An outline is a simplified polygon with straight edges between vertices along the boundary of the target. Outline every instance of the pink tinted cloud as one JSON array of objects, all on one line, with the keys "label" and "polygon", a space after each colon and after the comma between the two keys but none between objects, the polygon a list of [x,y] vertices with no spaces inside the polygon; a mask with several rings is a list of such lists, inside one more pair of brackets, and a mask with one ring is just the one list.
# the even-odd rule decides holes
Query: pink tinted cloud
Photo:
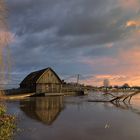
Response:
[{"label": "pink tinted cloud", "polygon": [[[103,86],[103,83],[104,79],[108,79],[109,80],[111,85],[121,85],[122,83],[122,79],[124,83],[125,82],[127,81],[125,80],[127,77],[123,75],[110,75],[102,74],[100,75],[92,75],[89,79],[83,80],[80,82],[88,85],[99,86]],[[120,82],[121,80],[121,84]]]},{"label": "pink tinted cloud", "polygon": [[140,27],[140,20],[130,20],[126,22],[126,27]]},{"label": "pink tinted cloud", "polygon": [[140,45],[138,49],[138,47],[135,48],[135,47],[128,50],[126,50],[120,54],[120,59],[124,62],[128,64],[130,64],[130,68],[132,64],[132,66],[136,65],[134,66],[139,67],[140,65]]},{"label": "pink tinted cloud", "polygon": [[118,60],[114,58],[108,57],[102,57],[100,58],[92,58],[94,59],[88,58],[84,58],[80,61],[83,63],[90,65],[90,66],[103,65],[109,64],[110,65],[116,65],[118,62]]},{"label": "pink tinted cloud", "polygon": [[121,7],[129,10],[131,9],[136,11],[137,12],[139,10],[140,6],[140,1],[138,0],[118,0],[120,5],[123,6]]},{"label": "pink tinted cloud", "polygon": [[91,76],[89,79],[83,80],[81,80],[80,83],[84,83],[86,85],[99,86],[103,86],[103,83],[104,79],[108,79],[110,81],[110,85],[115,86],[113,85],[118,85],[120,86],[124,84],[125,83],[127,83],[131,86],[135,86],[140,85],[140,76],[128,75],[129,76],[123,75],[95,75]]},{"label": "pink tinted cloud", "polygon": [[108,79],[110,80],[112,85],[121,85],[125,83],[127,83],[131,85],[140,85],[140,46],[137,46],[123,50],[121,50],[115,58],[107,56],[106,57],[88,58],[82,60],[82,62],[87,64],[95,69],[95,68],[100,70],[101,67],[105,67],[109,69],[110,74],[104,74],[96,75],[98,74],[93,74],[93,76],[90,76],[90,78],[81,81],[82,83],[92,85],[101,86],[103,82],[104,79]]}]

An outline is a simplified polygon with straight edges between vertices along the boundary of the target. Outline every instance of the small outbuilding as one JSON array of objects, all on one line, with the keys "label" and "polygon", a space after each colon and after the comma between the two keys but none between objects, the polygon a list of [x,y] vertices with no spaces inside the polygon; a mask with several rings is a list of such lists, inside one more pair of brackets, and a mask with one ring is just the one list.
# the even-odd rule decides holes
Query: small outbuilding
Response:
[{"label": "small outbuilding", "polygon": [[31,92],[42,93],[49,93],[60,92],[61,88],[62,82],[58,75],[55,72],[55,71],[50,68],[45,68],[47,69],[44,69],[37,71],[31,73],[24,78],[24,79],[20,84],[20,88],[23,89],[27,90]]}]

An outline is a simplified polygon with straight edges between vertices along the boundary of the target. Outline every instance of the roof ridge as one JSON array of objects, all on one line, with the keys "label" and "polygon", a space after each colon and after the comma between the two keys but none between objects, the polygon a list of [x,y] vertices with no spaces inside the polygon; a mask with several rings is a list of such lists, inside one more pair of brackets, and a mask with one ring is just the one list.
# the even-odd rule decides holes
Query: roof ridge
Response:
[{"label": "roof ridge", "polygon": [[36,83],[37,81],[40,77],[45,71],[50,70],[55,74],[57,78],[61,81],[61,79],[59,77],[51,67],[50,67],[36,71],[32,72],[26,76],[20,84],[21,85],[22,84],[26,84],[28,80],[29,83]]}]

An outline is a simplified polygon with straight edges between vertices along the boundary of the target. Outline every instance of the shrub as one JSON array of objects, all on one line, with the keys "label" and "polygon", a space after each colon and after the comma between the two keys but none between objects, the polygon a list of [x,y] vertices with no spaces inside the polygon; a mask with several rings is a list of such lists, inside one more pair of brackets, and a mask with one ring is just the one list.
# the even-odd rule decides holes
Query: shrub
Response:
[{"label": "shrub", "polygon": [[6,107],[4,105],[0,104],[0,116],[4,115],[6,112]]},{"label": "shrub", "polygon": [[14,130],[16,126],[15,125],[15,117],[10,115],[5,114],[6,112],[6,107],[4,105],[0,105],[0,140],[11,140],[14,133]]}]

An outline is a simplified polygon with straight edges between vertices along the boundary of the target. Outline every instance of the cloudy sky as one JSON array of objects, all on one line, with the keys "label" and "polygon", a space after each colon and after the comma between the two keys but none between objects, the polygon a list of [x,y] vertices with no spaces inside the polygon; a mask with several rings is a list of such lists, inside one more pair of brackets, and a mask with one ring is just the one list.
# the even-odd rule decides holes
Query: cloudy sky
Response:
[{"label": "cloudy sky", "polygon": [[82,83],[94,85],[102,85],[104,79],[109,79],[112,85],[121,85],[126,82],[132,85],[140,85],[140,0],[63,0],[6,0],[9,14],[8,17],[9,30],[14,37],[13,42],[9,45],[11,56],[12,71],[11,69],[12,76],[11,80],[16,81],[21,81],[29,72],[48,67],[52,67],[57,72],[61,78],[66,78],[80,73],[80,82]]}]

